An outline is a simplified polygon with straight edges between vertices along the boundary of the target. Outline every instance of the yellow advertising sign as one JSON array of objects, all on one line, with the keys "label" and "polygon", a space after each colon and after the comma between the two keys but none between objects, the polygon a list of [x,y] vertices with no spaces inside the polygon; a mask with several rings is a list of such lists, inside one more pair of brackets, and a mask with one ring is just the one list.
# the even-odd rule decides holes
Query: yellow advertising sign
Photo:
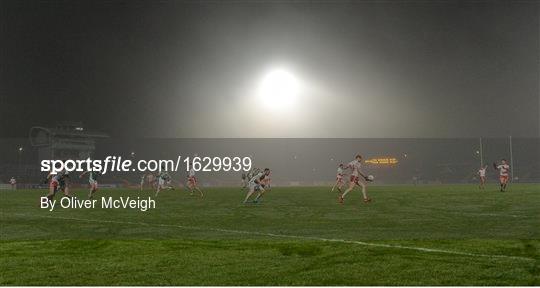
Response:
[{"label": "yellow advertising sign", "polygon": [[377,165],[390,165],[397,164],[398,162],[397,158],[393,157],[383,157],[379,158],[373,158],[365,160],[365,163]]}]

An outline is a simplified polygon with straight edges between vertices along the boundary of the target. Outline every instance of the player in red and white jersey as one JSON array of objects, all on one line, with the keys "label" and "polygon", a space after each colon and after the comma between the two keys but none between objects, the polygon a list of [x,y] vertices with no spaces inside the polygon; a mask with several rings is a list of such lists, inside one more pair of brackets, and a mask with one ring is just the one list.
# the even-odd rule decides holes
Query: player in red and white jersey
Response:
[{"label": "player in red and white jersey", "polygon": [[269,190],[270,190],[270,175],[271,171],[269,168],[265,168],[263,172],[263,175],[259,177],[260,186],[259,189],[255,189],[258,193],[258,194],[253,202],[254,203],[259,203],[260,200],[263,195],[264,197],[265,192]]},{"label": "player in red and white jersey", "polygon": [[148,173],[146,176],[146,181],[151,188],[153,189],[157,188],[157,181],[156,176],[152,173]]},{"label": "player in red and white jersey", "polygon": [[265,173],[261,181],[261,183],[262,187],[266,189],[266,190],[270,190],[270,185],[271,179],[270,175],[271,173],[270,169],[266,168],[264,172],[266,172]]},{"label": "player in red and white jersey", "polygon": [[500,191],[504,192],[507,186],[509,175],[510,169],[510,165],[508,165],[506,159],[502,159],[500,164],[493,163],[494,168],[499,171]]},{"label": "player in red and white jersey", "polygon": [[342,189],[344,185],[344,181],[343,179],[345,175],[344,172],[344,164],[340,163],[337,169],[336,180],[336,181],[331,191],[332,193],[337,187],[337,189],[341,194],[342,190],[340,189]]},{"label": "player in red and white jersey", "polygon": [[351,161],[346,167],[346,169],[350,169],[352,171],[350,176],[349,187],[344,193],[340,195],[338,199],[339,203],[344,203],[344,197],[358,185],[362,187],[363,199],[365,203],[371,202],[371,198],[368,197],[366,189],[368,180],[369,181],[368,177],[364,175],[361,171],[361,166],[362,156],[358,154],[355,158],[355,160]]},{"label": "player in red and white jersey", "polygon": [[479,186],[480,189],[484,189],[486,187],[484,187],[486,180],[486,170],[488,166],[486,165],[487,166],[480,167],[480,168],[477,173],[478,173],[480,183]]},{"label": "player in red and white jersey", "polygon": [[195,176],[195,171],[192,166],[188,173],[188,176],[187,185],[190,190],[190,195],[194,195],[194,190],[196,190],[199,192],[200,196],[200,197],[204,197],[204,195],[202,191],[198,186],[197,184],[197,180]]}]

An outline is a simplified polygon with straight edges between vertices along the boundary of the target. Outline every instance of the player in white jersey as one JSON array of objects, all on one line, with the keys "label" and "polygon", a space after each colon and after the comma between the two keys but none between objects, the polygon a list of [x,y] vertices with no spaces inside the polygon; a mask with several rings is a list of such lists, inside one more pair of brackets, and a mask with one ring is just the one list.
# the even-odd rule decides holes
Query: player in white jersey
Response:
[{"label": "player in white jersey", "polygon": [[[264,187],[261,186],[261,180],[264,178],[265,172],[259,172],[257,173],[252,175],[248,182],[248,191],[245,198],[243,204],[247,203],[249,199],[254,192],[258,192],[259,194],[264,193]],[[253,170],[255,171],[259,171],[258,168],[257,170]],[[268,169],[268,171],[269,171],[268,167],[265,171]]]},{"label": "player in white jersey", "polygon": [[486,165],[487,166],[480,167],[480,168],[477,173],[478,173],[480,184],[479,183],[479,188],[483,190],[484,188],[485,190],[486,174],[486,170],[488,166]]},{"label": "player in white jersey", "polygon": [[335,188],[341,193],[342,192],[341,188],[342,189],[344,185],[344,182],[343,177],[345,176],[344,171],[344,164],[340,163],[337,169],[336,180],[336,181],[333,187],[332,188],[331,192],[334,192]]},{"label": "player in white jersey", "polygon": [[56,174],[49,173],[47,177],[45,182],[49,181],[50,180],[49,188],[49,192],[46,197],[50,200],[52,200],[57,192],[60,190],[62,190],[65,197],[72,197],[69,192],[69,187],[67,183],[69,177],[69,173],[65,170],[62,171]]},{"label": "player in white jersey", "polygon": [[363,199],[365,203],[371,202],[371,198],[368,197],[366,189],[367,183],[369,181],[368,177],[364,175],[361,171],[361,166],[362,156],[358,154],[355,158],[355,160],[351,161],[345,168],[351,170],[351,174],[348,189],[344,193],[340,195],[338,199],[339,203],[344,203],[344,197],[357,186],[361,186],[362,189]]},{"label": "player in white jersey", "polygon": [[17,182],[15,178],[13,177],[11,177],[10,182],[9,180],[12,189],[15,190],[16,190],[16,186]]},{"label": "player in white jersey", "polygon": [[146,176],[144,173],[141,177],[140,182],[140,191],[143,191],[146,178]]},{"label": "player in white jersey", "polygon": [[493,163],[494,168],[499,171],[500,191],[503,192],[506,190],[507,185],[509,177],[510,167],[507,163],[506,159],[502,159],[500,164]]},{"label": "player in white jersey", "polygon": [[164,189],[173,190],[174,188],[170,185],[171,181],[171,178],[169,174],[165,169],[165,167],[162,167],[162,170],[159,172],[157,181],[158,179],[157,189],[155,195],[156,196],[158,195],[160,191]]},{"label": "player in white jersey", "polygon": [[248,188],[250,178],[251,180],[252,178],[252,177],[260,172],[260,169],[258,168],[254,168],[247,172],[247,174],[242,174],[242,185],[243,185],[241,190],[245,189],[243,188]]},{"label": "player in white jersey", "polygon": [[197,184],[197,180],[195,176],[195,171],[193,167],[193,165],[191,165],[191,169],[189,170],[188,175],[187,185],[190,190],[190,195],[194,195],[194,190],[198,191],[201,198],[205,196],[204,195],[202,191],[198,186]]},{"label": "player in white jersey", "polygon": [[81,174],[80,174],[79,178],[81,178],[85,175],[88,174],[89,176],[90,192],[89,190],[89,199],[92,199],[95,192],[97,192],[98,187],[98,183],[97,178],[101,175],[100,172],[96,171],[86,171]]}]

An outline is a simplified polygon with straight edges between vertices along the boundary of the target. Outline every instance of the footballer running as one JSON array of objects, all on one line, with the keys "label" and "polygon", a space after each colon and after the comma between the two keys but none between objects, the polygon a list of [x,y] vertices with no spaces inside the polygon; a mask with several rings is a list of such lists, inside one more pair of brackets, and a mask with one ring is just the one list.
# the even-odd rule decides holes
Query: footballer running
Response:
[{"label": "footballer running", "polygon": [[196,177],[195,176],[195,171],[192,164],[191,166],[190,164],[191,168],[188,172],[187,187],[188,187],[190,191],[190,195],[193,196],[195,190],[199,192],[199,195],[201,198],[205,196],[204,195],[202,191],[198,186]]},{"label": "footballer running", "polygon": [[69,172],[68,172],[64,168],[64,170],[56,174],[49,173],[45,181],[45,182],[49,182],[50,180],[49,187],[49,191],[47,195],[48,200],[52,200],[57,192],[60,190],[62,191],[65,197],[72,197],[70,193],[69,192],[69,187],[68,183],[69,179]]},{"label": "footballer running", "polygon": [[245,198],[243,202],[244,204],[248,203],[249,198],[256,192],[258,192],[258,194],[253,202],[253,203],[257,203],[262,196],[263,196],[265,192],[265,188],[263,186],[263,181],[267,175],[268,177],[270,173],[270,168],[265,168],[263,172],[258,169],[254,169],[250,179],[248,182],[248,191]]},{"label": "footballer running", "polygon": [[502,159],[500,163],[501,164],[493,163],[493,165],[494,169],[499,171],[499,175],[500,189],[501,193],[506,191],[507,183],[508,183],[510,167],[507,163],[506,159]]},{"label": "footballer running", "polygon": [[361,171],[361,166],[362,156],[358,154],[353,161],[349,162],[345,169],[351,169],[351,174],[348,188],[343,194],[339,195],[338,199],[339,203],[343,204],[345,196],[357,186],[361,186],[362,190],[363,198],[363,202],[367,203],[371,202],[371,198],[368,197],[366,189],[367,185],[367,182],[372,181],[368,176],[364,175]]},{"label": "footballer running", "polygon": [[162,169],[159,173],[158,178],[157,190],[156,191],[155,196],[157,196],[161,190],[166,189],[171,190],[175,189],[170,185],[171,181],[171,178],[168,172],[166,170],[165,172],[165,167],[162,167]]},{"label": "footballer running", "polygon": [[85,175],[88,174],[89,178],[90,189],[89,194],[89,199],[93,199],[93,196],[96,191],[97,193],[98,185],[97,179],[100,175],[100,173],[101,172],[89,170],[91,171],[86,171],[81,174],[80,174],[79,178],[81,178]]}]

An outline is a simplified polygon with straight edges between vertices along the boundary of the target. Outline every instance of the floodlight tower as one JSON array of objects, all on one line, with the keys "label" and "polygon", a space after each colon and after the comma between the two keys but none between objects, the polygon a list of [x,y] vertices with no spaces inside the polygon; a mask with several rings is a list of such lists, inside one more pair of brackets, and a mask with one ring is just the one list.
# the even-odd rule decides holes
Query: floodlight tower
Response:
[{"label": "floodlight tower", "polygon": [[18,155],[18,159],[17,176],[15,177],[20,178],[20,175],[22,175],[22,158],[24,150],[23,146],[19,146],[17,150]]},{"label": "floodlight tower", "polygon": [[483,148],[482,137],[480,137],[479,140],[479,145],[480,167],[484,167],[483,154]]},{"label": "floodlight tower", "polygon": [[514,170],[513,155],[512,140],[512,136],[509,136],[509,142],[510,162],[511,182],[513,182],[514,178]]}]

